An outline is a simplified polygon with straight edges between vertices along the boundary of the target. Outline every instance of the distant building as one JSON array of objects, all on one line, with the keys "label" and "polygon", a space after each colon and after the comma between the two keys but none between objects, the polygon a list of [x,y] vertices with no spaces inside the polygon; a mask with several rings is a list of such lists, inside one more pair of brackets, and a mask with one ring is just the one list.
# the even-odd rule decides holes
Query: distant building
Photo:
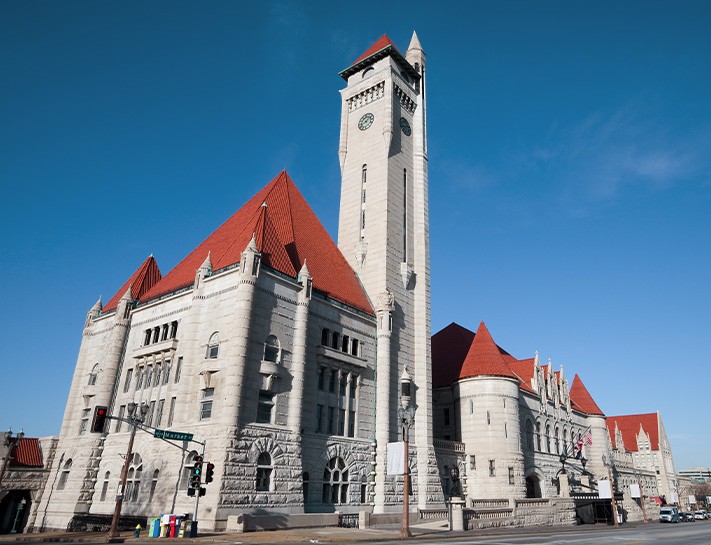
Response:
[{"label": "distant building", "polygon": [[692,484],[697,483],[702,483],[711,482],[711,468],[705,468],[698,467],[690,469],[678,471],[678,475],[690,478],[689,479]]}]

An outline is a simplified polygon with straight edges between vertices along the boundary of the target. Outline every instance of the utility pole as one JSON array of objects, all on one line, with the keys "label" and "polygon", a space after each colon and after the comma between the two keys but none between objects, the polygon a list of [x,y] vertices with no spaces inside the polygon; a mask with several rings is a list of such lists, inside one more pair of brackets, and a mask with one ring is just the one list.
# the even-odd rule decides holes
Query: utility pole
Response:
[{"label": "utility pole", "polygon": [[615,527],[619,527],[617,517],[617,513],[615,497],[614,484],[612,473],[612,469],[614,466],[614,460],[612,456],[609,457],[609,465],[605,455],[602,456],[603,464],[607,467],[608,471],[611,493],[611,498],[613,521]]}]

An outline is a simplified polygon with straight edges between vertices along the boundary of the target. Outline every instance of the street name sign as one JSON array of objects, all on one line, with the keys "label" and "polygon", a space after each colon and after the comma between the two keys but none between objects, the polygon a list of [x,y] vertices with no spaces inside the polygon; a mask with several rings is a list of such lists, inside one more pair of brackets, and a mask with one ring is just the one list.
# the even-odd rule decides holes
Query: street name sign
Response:
[{"label": "street name sign", "polygon": [[176,432],[165,430],[155,429],[154,433],[154,437],[158,438],[174,440],[187,441],[192,441],[193,437],[193,434],[189,433]]}]

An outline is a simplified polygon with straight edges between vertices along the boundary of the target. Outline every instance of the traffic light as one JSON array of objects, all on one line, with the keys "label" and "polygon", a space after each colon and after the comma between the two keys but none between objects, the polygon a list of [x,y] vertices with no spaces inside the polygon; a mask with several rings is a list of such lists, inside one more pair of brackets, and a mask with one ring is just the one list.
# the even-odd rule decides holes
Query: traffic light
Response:
[{"label": "traffic light", "polygon": [[108,407],[104,406],[96,406],[95,409],[91,426],[91,432],[100,433],[104,433],[105,422],[107,417]]},{"label": "traffic light", "polygon": [[192,486],[187,489],[187,495],[191,497],[194,497],[195,495],[195,490]]},{"label": "traffic light", "polygon": [[190,486],[195,489],[200,488],[202,472],[203,459],[200,455],[195,458],[194,464],[191,475]]},{"label": "traffic light", "polygon": [[206,492],[206,489],[204,487],[200,487],[199,492],[199,496],[201,497],[205,496]]},{"label": "traffic light", "polygon": [[205,483],[209,483],[213,481],[214,471],[214,467],[215,467],[213,463],[208,463],[206,467],[205,476]]}]

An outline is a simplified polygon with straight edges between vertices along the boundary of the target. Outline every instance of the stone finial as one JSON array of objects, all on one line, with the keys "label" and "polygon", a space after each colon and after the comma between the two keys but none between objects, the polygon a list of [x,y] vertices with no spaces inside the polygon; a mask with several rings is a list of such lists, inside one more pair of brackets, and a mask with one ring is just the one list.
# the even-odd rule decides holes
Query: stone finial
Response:
[{"label": "stone finial", "polygon": [[126,301],[131,302],[133,302],[133,299],[131,291],[131,287],[129,285],[129,287],[121,298],[120,302]]},{"label": "stone finial", "polygon": [[413,275],[413,270],[411,266],[406,262],[401,262],[401,275],[404,289],[408,289],[409,284],[411,279]]},{"label": "stone finial", "polygon": [[202,264],[200,268],[205,270],[208,272],[208,276],[212,271],[212,269],[211,254],[209,250],[206,258]]},{"label": "stone finial", "polygon": [[304,262],[298,274],[299,281],[301,282],[301,278],[305,279],[311,276],[306,264],[306,260],[304,260]]},{"label": "stone finial", "polygon": [[245,252],[248,252],[259,253],[259,250],[257,246],[256,241],[255,235],[254,232],[249,243],[245,249]]},{"label": "stone finial", "polygon": [[368,246],[367,242],[360,242],[356,244],[355,255],[356,261],[360,269],[362,269],[363,264],[365,260],[367,254]]},{"label": "stone finial", "polygon": [[90,312],[100,312],[102,309],[102,301],[101,294],[99,298],[97,301],[90,310]]},{"label": "stone finial", "polygon": [[376,301],[376,311],[394,311],[394,296],[387,288],[377,296]]}]

